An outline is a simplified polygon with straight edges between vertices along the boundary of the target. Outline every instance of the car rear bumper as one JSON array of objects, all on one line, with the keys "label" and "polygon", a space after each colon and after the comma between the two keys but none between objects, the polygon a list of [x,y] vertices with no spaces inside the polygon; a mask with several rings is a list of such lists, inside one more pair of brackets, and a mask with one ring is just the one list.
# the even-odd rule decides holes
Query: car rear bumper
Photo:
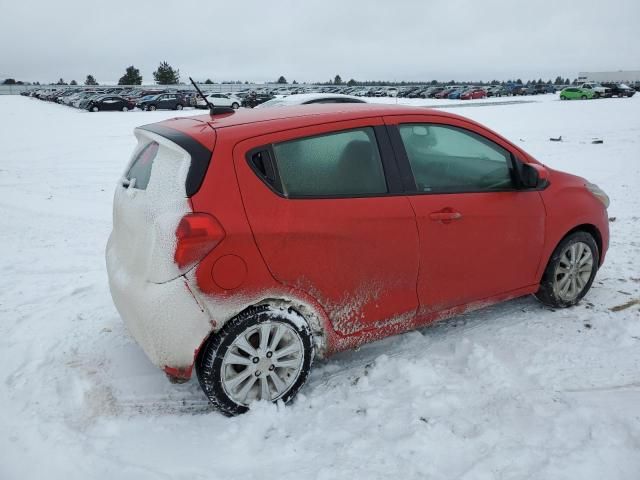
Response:
[{"label": "car rear bumper", "polygon": [[211,323],[208,316],[195,298],[185,277],[181,276],[176,279],[163,283],[152,283],[137,277],[121,267],[110,241],[105,252],[110,289],[113,301],[128,330],[150,359],[152,363],[174,377],[189,378],[197,351],[212,329]]}]

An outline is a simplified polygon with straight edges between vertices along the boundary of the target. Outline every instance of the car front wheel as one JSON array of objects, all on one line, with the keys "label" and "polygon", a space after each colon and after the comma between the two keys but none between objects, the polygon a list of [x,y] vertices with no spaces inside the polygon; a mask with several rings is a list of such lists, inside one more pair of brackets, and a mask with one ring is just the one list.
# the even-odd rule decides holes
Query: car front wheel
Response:
[{"label": "car front wheel", "polygon": [[177,109],[175,110],[181,110],[183,109],[183,105],[181,104],[177,104],[175,108]]},{"label": "car front wheel", "polygon": [[552,307],[563,308],[575,305],[584,297],[591,287],[599,266],[599,251],[596,243],[592,235],[582,230],[571,234],[563,239],[554,251],[545,270],[539,289],[535,295],[541,302]]},{"label": "car front wheel", "polygon": [[306,381],[313,358],[313,344],[311,332],[304,318],[293,309],[275,308],[265,305],[249,309],[228,322],[220,331],[213,334],[200,351],[196,363],[196,372],[200,385],[214,407],[228,415],[236,415],[246,412],[253,401],[286,402],[291,400]]}]

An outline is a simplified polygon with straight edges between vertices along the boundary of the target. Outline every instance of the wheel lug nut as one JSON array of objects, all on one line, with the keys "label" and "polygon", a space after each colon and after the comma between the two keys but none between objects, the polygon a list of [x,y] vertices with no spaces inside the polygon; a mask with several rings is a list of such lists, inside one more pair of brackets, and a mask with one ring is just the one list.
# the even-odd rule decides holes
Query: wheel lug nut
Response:
[{"label": "wheel lug nut", "polygon": [[266,353],[266,357],[269,358],[271,358],[273,354],[273,352],[269,351]]},{"label": "wheel lug nut", "polygon": [[259,370],[255,372],[255,376],[258,377],[261,375],[261,370],[260,372]]},{"label": "wheel lug nut", "polygon": [[259,362],[259,358],[257,357],[253,357],[252,360],[253,363],[255,364]]},{"label": "wheel lug nut", "polygon": [[269,367],[269,371],[273,371],[275,369],[274,365],[272,365]]}]

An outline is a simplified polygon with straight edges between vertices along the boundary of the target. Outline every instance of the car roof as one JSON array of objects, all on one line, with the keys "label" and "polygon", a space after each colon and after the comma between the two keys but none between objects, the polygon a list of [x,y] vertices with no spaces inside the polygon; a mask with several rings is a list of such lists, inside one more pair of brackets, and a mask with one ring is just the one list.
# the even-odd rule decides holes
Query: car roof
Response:
[{"label": "car roof", "polygon": [[234,127],[245,127],[251,129],[251,136],[257,136],[278,131],[326,123],[361,119],[365,118],[398,115],[432,115],[454,119],[463,119],[472,123],[477,123],[454,114],[428,108],[398,105],[350,103],[340,104],[317,104],[258,109],[240,109],[232,113],[213,116],[203,115],[170,119],[159,123],[167,127],[183,131],[187,131],[194,127],[200,129],[195,124],[208,124],[216,130]]}]

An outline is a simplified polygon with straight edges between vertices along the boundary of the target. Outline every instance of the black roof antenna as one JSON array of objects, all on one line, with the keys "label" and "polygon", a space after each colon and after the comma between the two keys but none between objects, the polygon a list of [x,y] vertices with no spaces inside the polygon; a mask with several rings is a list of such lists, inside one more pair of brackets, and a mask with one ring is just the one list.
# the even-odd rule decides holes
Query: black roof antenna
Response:
[{"label": "black roof antenna", "polygon": [[235,113],[234,109],[230,107],[215,107],[207,98],[202,92],[194,81],[190,76],[189,79],[199,94],[203,99],[208,106],[210,115],[212,116],[220,114],[224,114]]}]

